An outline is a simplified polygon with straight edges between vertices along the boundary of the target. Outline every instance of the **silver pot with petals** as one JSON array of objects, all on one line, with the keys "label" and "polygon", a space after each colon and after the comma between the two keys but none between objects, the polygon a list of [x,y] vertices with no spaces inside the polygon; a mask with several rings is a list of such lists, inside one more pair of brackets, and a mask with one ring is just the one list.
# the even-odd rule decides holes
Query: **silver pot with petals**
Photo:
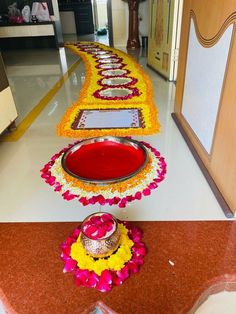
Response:
[{"label": "silver pot with petals", "polygon": [[97,217],[101,216],[105,214],[107,215],[107,213],[102,212],[98,212],[86,217],[81,226],[81,242],[84,248],[90,256],[94,257],[95,258],[103,258],[109,256],[114,252],[116,251],[119,246],[120,242],[121,233],[118,227],[118,223],[116,219],[113,215],[109,214],[111,217],[113,221],[113,227],[111,231],[105,236],[101,238],[95,239],[85,234],[84,229],[85,226],[92,217]]}]

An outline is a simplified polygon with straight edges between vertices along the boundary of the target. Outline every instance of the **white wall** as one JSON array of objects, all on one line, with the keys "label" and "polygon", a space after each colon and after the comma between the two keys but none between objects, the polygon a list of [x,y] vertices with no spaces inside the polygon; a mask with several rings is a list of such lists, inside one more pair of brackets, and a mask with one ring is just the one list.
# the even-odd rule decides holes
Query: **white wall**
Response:
[{"label": "white wall", "polygon": [[125,47],[127,43],[128,35],[128,4],[125,2],[121,0],[113,0],[111,1],[112,7],[112,13],[113,33],[113,37],[114,47]]},{"label": "white wall", "polygon": [[97,0],[97,6],[98,22],[98,27],[101,28],[105,27],[106,26],[108,21],[107,16],[107,0]]},{"label": "white wall", "polygon": [[54,13],[55,29],[56,29],[57,39],[59,44],[63,43],[63,39],[61,25],[60,17],[59,12],[58,0],[52,0],[52,4]]},{"label": "white wall", "polygon": [[[128,36],[129,15],[128,6],[127,2],[120,0],[112,0],[112,10],[113,28],[113,32],[114,46],[117,47],[121,46],[122,47],[126,47]],[[143,36],[147,36],[148,34],[149,20],[149,0],[140,3],[139,6],[139,15],[142,19],[139,23],[139,31],[140,37]]]},{"label": "white wall", "polygon": [[76,34],[76,27],[75,23],[74,12],[72,11],[61,11],[60,13],[60,17],[62,29],[62,33],[65,34]]},{"label": "white wall", "polygon": [[139,30],[140,36],[148,36],[149,26],[149,1],[147,0],[145,1],[140,3],[139,6],[139,17],[142,19],[139,22]]},{"label": "white wall", "polygon": [[197,136],[201,143],[208,153],[210,153],[212,144],[217,116],[219,107],[221,92],[227,60],[232,33],[233,25],[230,25],[216,44],[209,48],[205,48],[200,44],[196,35],[194,24],[192,20],[191,21],[189,39],[189,46],[187,60],[182,112],[185,118]]}]

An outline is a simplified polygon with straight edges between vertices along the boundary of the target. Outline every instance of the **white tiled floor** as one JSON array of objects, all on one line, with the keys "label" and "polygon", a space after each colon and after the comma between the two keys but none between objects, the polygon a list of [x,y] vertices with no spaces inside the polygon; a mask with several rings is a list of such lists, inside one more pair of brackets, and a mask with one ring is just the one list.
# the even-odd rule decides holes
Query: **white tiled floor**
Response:
[{"label": "white tiled floor", "polygon": [[17,107],[18,115],[17,123],[19,123],[26,115],[53,86],[58,80],[62,76],[64,68],[70,67],[77,59],[76,56],[68,51],[66,61],[66,66],[63,62],[65,59],[63,55],[63,50],[57,51],[54,49],[31,50],[25,51],[26,50],[4,52],[3,56],[9,81],[14,97],[15,102]]},{"label": "white tiled floor", "polygon": [[[85,73],[83,64],[80,64],[48,105],[21,139],[16,142],[0,142],[0,221],[81,221],[89,214],[98,210],[98,206],[83,207],[76,201],[67,202],[40,178],[40,170],[50,157],[73,140],[56,136],[55,128],[64,112],[78,96]],[[140,201],[133,202],[130,206],[122,210],[114,206],[110,209],[107,205],[104,209],[113,213],[119,218],[133,220],[215,220],[226,219],[223,213],[170,115],[173,110],[174,90],[174,84],[166,82],[150,69],[146,68],[146,58],[142,56],[138,59],[152,79],[156,103],[159,108],[159,113],[162,129],[160,134],[137,138],[147,141],[157,148],[166,159],[168,167],[165,181],[161,183],[159,188],[153,192],[150,197],[146,197]],[[4,53],[4,58],[7,66],[7,70],[20,117],[30,110],[51,87],[59,77],[65,69],[65,56],[69,66],[77,59],[69,52],[62,49],[60,53],[54,50],[31,53],[31,51]],[[60,62],[60,55],[63,56]]]}]

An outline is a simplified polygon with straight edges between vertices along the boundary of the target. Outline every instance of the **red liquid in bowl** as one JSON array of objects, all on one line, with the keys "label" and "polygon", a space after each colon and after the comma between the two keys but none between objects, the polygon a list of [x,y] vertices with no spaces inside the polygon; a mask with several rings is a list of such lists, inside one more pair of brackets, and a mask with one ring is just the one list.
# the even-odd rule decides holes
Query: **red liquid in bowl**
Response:
[{"label": "red liquid in bowl", "polygon": [[110,180],[128,176],[138,170],[145,162],[145,152],[140,148],[135,148],[135,147],[111,141],[105,141],[103,142],[99,142],[87,144],[78,148],[78,150],[70,152],[66,157],[64,161],[67,168],[73,174],[85,179],[92,180]]}]

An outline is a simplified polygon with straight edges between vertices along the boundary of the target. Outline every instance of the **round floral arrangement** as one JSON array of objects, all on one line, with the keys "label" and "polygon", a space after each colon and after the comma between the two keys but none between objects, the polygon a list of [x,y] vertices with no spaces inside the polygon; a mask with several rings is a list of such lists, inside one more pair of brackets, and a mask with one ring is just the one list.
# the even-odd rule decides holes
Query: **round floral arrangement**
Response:
[{"label": "round floral arrangement", "polygon": [[132,226],[125,222],[119,222],[118,227],[121,234],[121,239],[120,244],[117,250],[109,256],[105,258],[94,258],[87,253],[81,242],[81,229],[77,227],[61,246],[61,257],[64,262],[64,267],[63,272],[72,272],[74,275],[76,285],[86,287],[95,288],[103,293],[111,290],[113,286],[119,286],[132,274],[138,272],[140,267],[143,263],[143,258],[146,254],[146,249],[144,244],[141,240],[142,234],[141,230]]},{"label": "round floral arrangement", "polygon": [[146,147],[148,153],[149,159],[145,167],[137,174],[133,177],[121,182],[100,186],[83,182],[71,176],[63,170],[61,163],[62,156],[72,146],[80,142],[79,141],[63,149],[52,157],[50,161],[45,165],[41,171],[41,176],[45,181],[48,184],[53,187],[55,192],[60,192],[65,200],[69,201],[75,199],[76,199],[84,206],[91,204],[92,205],[98,203],[101,205],[109,204],[110,205],[117,205],[120,207],[126,207],[127,204],[135,200],[141,200],[142,197],[150,195],[152,190],[156,189],[161,181],[165,178],[166,170],[166,164],[164,159],[157,150],[147,143],[145,142],[139,142]]}]

